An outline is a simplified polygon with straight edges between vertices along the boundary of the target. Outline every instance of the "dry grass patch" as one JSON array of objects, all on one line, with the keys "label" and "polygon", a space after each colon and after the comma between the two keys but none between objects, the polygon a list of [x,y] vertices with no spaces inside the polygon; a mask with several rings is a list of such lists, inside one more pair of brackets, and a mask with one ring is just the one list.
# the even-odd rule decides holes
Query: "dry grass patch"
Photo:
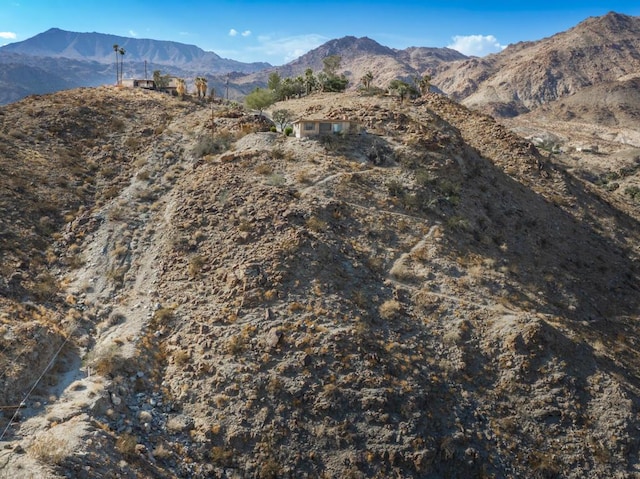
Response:
[{"label": "dry grass patch", "polygon": [[274,170],[272,165],[268,163],[262,163],[256,166],[254,171],[258,174],[265,176],[272,174]]},{"label": "dry grass patch", "polygon": [[191,355],[189,350],[181,350],[183,349],[175,351],[175,352],[173,356],[174,361],[176,365],[181,367],[187,365],[191,359]]},{"label": "dry grass patch", "polygon": [[379,308],[379,313],[382,318],[387,320],[395,318],[401,313],[402,309],[402,305],[396,300],[388,300],[383,303]]},{"label": "dry grass patch", "polygon": [[195,255],[190,258],[188,270],[190,278],[194,278],[198,276],[206,262],[205,258],[200,255]]},{"label": "dry grass patch", "polygon": [[97,374],[101,376],[105,376],[109,375],[114,376],[116,375],[125,368],[127,361],[121,354],[117,345],[114,344],[109,347],[98,350],[91,351],[84,359],[84,363],[93,370]]},{"label": "dry grass patch", "polygon": [[307,184],[311,184],[312,182],[312,174],[309,170],[305,169],[301,169],[303,170],[296,171],[295,178],[298,183]]},{"label": "dry grass patch", "polygon": [[320,232],[325,230],[328,224],[324,221],[315,216],[312,216],[307,219],[306,223],[305,223],[308,229],[315,232]]},{"label": "dry grass patch", "polygon": [[135,457],[136,453],[136,446],[138,442],[136,437],[127,433],[123,433],[116,441],[116,449],[124,456],[128,458]]},{"label": "dry grass patch", "polygon": [[44,463],[51,465],[58,465],[62,463],[66,457],[72,454],[73,449],[68,439],[60,437],[58,437],[51,433],[47,433],[37,437],[29,447],[27,451],[30,456]]},{"label": "dry grass patch", "polygon": [[417,279],[416,275],[410,267],[406,265],[405,261],[401,261],[394,264],[390,271],[390,275],[397,280],[402,281],[413,281]]}]

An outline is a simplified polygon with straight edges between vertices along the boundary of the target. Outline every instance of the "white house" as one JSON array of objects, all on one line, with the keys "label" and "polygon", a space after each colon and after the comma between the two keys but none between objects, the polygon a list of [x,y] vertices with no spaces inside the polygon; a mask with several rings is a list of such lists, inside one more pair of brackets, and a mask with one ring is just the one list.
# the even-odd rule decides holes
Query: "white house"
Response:
[{"label": "white house", "polygon": [[349,120],[325,119],[307,119],[303,118],[294,121],[292,124],[294,133],[297,138],[340,133],[349,133],[354,131],[357,123]]},{"label": "white house", "polygon": [[130,88],[136,88],[155,89],[155,85],[154,80],[148,79],[122,79],[122,86]]}]

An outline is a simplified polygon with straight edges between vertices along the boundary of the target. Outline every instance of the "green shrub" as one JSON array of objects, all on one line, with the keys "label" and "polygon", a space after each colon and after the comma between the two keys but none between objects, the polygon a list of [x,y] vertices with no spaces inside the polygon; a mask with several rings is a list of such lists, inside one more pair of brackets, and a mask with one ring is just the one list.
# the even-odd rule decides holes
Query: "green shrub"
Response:
[{"label": "green shrub", "polygon": [[402,183],[400,181],[396,180],[390,180],[386,185],[390,196],[395,197],[401,197],[404,193],[404,187]]},{"label": "green shrub", "polygon": [[418,168],[415,173],[415,180],[418,185],[422,186],[426,186],[432,184],[435,180],[435,178],[430,171],[423,168]]},{"label": "green shrub", "polygon": [[629,196],[634,200],[640,202],[640,187],[636,186],[633,186],[625,188],[625,193]]},{"label": "green shrub", "polygon": [[271,186],[282,186],[286,183],[286,179],[285,178],[282,174],[278,173],[271,173],[267,178],[267,184]]},{"label": "green shrub", "polygon": [[293,128],[290,126],[289,126],[284,129],[284,133],[286,136],[290,136],[293,132]]}]

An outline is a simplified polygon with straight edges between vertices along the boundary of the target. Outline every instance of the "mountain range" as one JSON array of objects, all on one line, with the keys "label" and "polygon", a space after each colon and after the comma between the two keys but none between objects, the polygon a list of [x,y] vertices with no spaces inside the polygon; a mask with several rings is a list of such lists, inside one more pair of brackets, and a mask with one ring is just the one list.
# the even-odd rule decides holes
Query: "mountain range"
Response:
[{"label": "mountain range", "polygon": [[235,71],[246,72],[256,71],[269,67],[268,62],[246,63],[223,58],[212,52],[207,52],[196,46],[176,42],[124,37],[99,33],[76,33],[53,28],[24,41],[13,43],[2,47],[1,51],[40,57],[63,58],[82,61],[93,61],[103,64],[112,64],[114,60],[114,44],[124,49],[128,67],[147,61],[150,66],[168,66],[181,68],[187,71],[198,71],[213,74]]},{"label": "mountain range", "polygon": [[223,58],[212,52],[207,52],[198,47],[176,42],[131,38],[99,33],[78,33],[52,28],[27,40],[6,45],[0,48],[0,62],[3,66],[3,71],[0,75],[0,104],[6,104],[30,94],[44,93],[81,86],[95,86],[115,83],[115,54],[113,46],[117,45],[125,50],[124,58],[119,58],[123,63],[125,78],[144,78],[145,73],[150,77],[155,69],[180,77],[191,78],[200,75],[214,76],[235,72],[248,73],[271,67],[268,63],[246,63]]},{"label": "mountain range", "polygon": [[203,74],[218,91],[227,86],[227,74],[231,73],[231,98],[239,99],[257,86],[265,86],[269,73],[276,71],[283,77],[301,75],[308,68],[318,71],[322,69],[322,60],[329,55],[339,55],[342,59],[341,71],[350,79],[350,88],[356,88],[367,71],[375,73],[372,84],[385,88],[394,77],[411,81],[416,75],[431,75],[433,87],[468,106],[502,117],[511,117],[534,110],[541,105],[575,94],[588,87],[632,79],[640,67],[640,19],[612,12],[604,16],[589,18],[567,31],[537,41],[512,44],[501,52],[481,58],[469,57],[448,48],[413,47],[401,50],[386,47],[369,38],[346,37],[329,41],[286,65],[274,67],[266,63],[244,63],[223,58],[212,52],[206,52],[195,46],[174,42],[129,38],[97,33],[75,33],[54,28],[27,40],[0,47],[0,61],[4,66],[0,79],[2,90],[0,103],[8,103],[31,93],[40,93],[79,86],[94,86],[114,82],[114,43],[125,49],[124,63],[125,77],[141,76],[156,69],[190,79]]},{"label": "mountain range", "polygon": [[602,17],[589,18],[568,31],[534,42],[525,42],[511,45],[500,53],[480,59],[469,59],[445,66],[435,73],[434,83],[454,98],[469,106],[508,116],[531,110],[560,98],[570,96],[587,87],[628,79],[640,73],[640,18],[623,15],[612,12]]}]

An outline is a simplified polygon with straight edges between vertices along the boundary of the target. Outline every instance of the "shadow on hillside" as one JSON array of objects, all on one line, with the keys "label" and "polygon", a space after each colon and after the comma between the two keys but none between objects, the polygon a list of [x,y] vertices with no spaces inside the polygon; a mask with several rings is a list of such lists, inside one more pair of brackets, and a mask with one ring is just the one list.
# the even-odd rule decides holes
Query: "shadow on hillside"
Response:
[{"label": "shadow on hillside", "polygon": [[[436,413],[437,421],[424,425],[424,438],[437,432],[441,442],[430,472],[435,477],[468,477],[481,471],[480,462],[490,467],[482,472],[504,473],[503,465],[492,459],[519,449],[518,474],[537,473],[541,478],[570,474],[571,465],[548,451],[554,451],[554,440],[560,440],[590,459],[592,471],[625,470],[639,458],[635,434],[634,412],[640,404],[640,379],[635,372],[640,365],[637,343],[638,331],[636,322],[640,308],[640,282],[634,260],[636,253],[630,248],[640,229],[638,221],[587,191],[581,183],[556,171],[556,180],[561,179],[566,193],[554,195],[549,179],[548,199],[518,182],[487,160],[469,157],[468,172],[446,171],[447,181],[460,181],[460,203],[447,212],[447,232],[441,243],[441,253],[450,258],[476,258],[474,264],[499,271],[504,282],[484,286],[492,302],[504,297],[515,314],[504,322],[526,318],[514,327],[514,338],[487,335],[486,330],[476,332],[495,349],[488,351],[474,347],[471,332],[454,346],[444,345],[453,358],[462,350],[464,369],[457,371],[441,370],[455,386],[438,397],[431,398],[431,404],[452,404]],[[590,436],[608,435],[622,440],[605,439],[596,445],[574,439],[568,432],[576,429]],[[494,438],[484,437],[478,432],[488,429],[482,418],[490,418]],[[418,323],[411,335],[428,334],[431,326]],[[522,362],[506,365],[499,362],[507,353]],[[465,429],[478,433],[475,440],[459,432],[461,422]],[[464,455],[471,449],[477,462]],[[620,421],[617,427],[609,423],[612,417]],[[603,381],[604,386],[594,387],[593,381]],[[603,421],[593,415],[605,414]],[[562,208],[571,208],[576,217]],[[578,220],[588,215],[589,221]]]},{"label": "shadow on hillside", "polygon": [[[635,219],[590,193],[576,180],[570,177],[563,178],[568,195],[551,195],[549,200],[514,180],[488,161],[476,157],[475,174],[467,176],[463,183],[458,215],[466,215],[469,228],[450,230],[444,243],[445,253],[455,258],[474,256],[483,258],[504,274],[503,290],[492,290],[494,300],[503,297],[508,304],[523,312],[542,313],[576,334],[570,338],[550,325],[558,357],[572,350],[580,359],[580,368],[575,377],[584,386],[588,377],[597,370],[605,371],[615,377],[625,377],[623,388],[638,402],[640,379],[634,374],[640,364],[637,345],[638,330],[635,321],[640,310],[640,281],[634,261],[635,253],[628,246],[636,238],[640,225]],[[574,201],[573,211],[588,212],[591,221],[580,221],[559,206]],[[589,345],[601,344],[607,355],[597,352]]]},{"label": "shadow on hillside", "polygon": [[[564,178],[570,196],[550,193],[551,201],[522,185],[485,160],[477,159],[476,172],[463,180],[461,199],[457,214],[467,216],[469,227],[463,231],[456,230],[447,242],[454,255],[463,256],[470,253],[490,259],[507,274],[506,285],[509,301],[525,310],[532,307],[547,314],[560,316],[576,321],[606,321],[619,316],[638,315],[640,303],[640,283],[632,259],[633,253],[626,245],[640,228],[637,221],[586,191],[577,181],[571,178]],[[562,209],[560,205],[587,212],[592,221],[580,221]],[[615,223],[611,238],[600,231],[606,223]]]}]

